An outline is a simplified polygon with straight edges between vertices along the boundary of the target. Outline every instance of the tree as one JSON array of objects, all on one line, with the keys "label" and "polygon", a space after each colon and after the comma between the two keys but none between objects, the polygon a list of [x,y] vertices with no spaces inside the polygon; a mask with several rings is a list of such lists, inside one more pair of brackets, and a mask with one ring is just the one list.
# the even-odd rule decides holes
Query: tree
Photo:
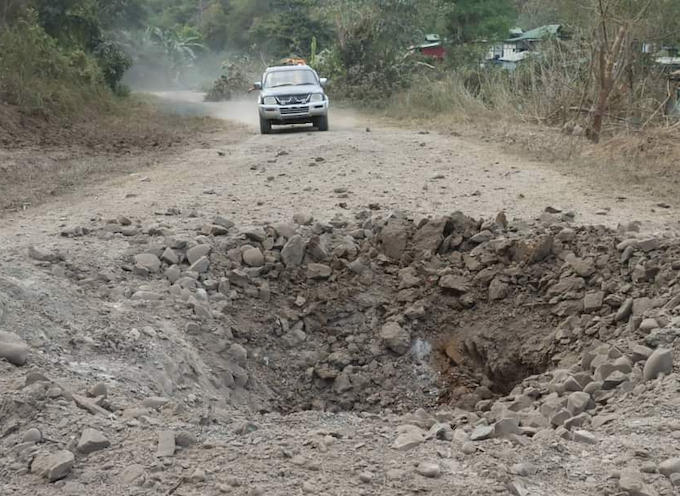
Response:
[{"label": "tree", "polygon": [[456,42],[463,44],[481,39],[496,39],[506,37],[509,30],[516,20],[517,14],[512,0],[456,0],[452,2],[446,0],[447,4],[454,3],[447,17],[446,27],[448,32]]}]

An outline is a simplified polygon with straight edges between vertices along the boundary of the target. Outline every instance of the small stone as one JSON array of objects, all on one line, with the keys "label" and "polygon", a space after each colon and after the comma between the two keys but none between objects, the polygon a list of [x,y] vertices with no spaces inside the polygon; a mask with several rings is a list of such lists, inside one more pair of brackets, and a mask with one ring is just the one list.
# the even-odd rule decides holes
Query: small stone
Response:
[{"label": "small stone", "polygon": [[410,347],[411,339],[410,333],[395,322],[388,322],[381,328],[380,335],[387,348],[397,354],[402,355],[406,353]]},{"label": "small stone", "polygon": [[667,460],[666,460],[659,465],[659,472],[663,475],[669,478],[673,474],[680,473],[680,458],[672,458]]},{"label": "small stone", "polygon": [[23,342],[16,334],[9,332],[4,332],[0,331],[0,359],[5,359],[10,363],[17,366],[22,366],[26,363],[30,349],[28,345]]},{"label": "small stone", "polygon": [[640,324],[639,329],[644,332],[648,333],[655,329],[659,328],[659,326],[657,322],[654,318],[645,318]]},{"label": "small stone", "polygon": [[225,229],[230,229],[234,227],[235,223],[225,217],[219,215],[214,218],[214,219],[212,223],[215,225],[223,227]]},{"label": "small stone", "polygon": [[471,455],[475,453],[476,453],[477,449],[476,445],[474,443],[470,442],[466,442],[462,445],[461,450],[461,452],[467,455]]},{"label": "small stone", "polygon": [[488,439],[492,436],[494,429],[492,426],[483,425],[479,425],[474,429],[470,435],[470,441],[479,441]]},{"label": "small stone", "polygon": [[518,463],[510,467],[510,472],[515,475],[526,477],[535,475],[538,471],[538,468],[536,466],[529,463]]},{"label": "small stone", "polygon": [[673,355],[671,349],[657,348],[652,354],[646,362],[643,371],[643,379],[646,381],[654,380],[662,373],[667,374],[671,373],[673,369]]},{"label": "small stone", "polygon": [[84,454],[88,454],[105,449],[111,445],[110,441],[98,430],[90,428],[86,428],[82,433],[77,446],[78,451]]},{"label": "small stone", "polygon": [[75,457],[73,453],[67,450],[63,450],[52,454],[38,455],[33,461],[31,465],[31,471],[40,475],[46,476],[49,482],[54,482],[65,478],[71,471],[75,463]]},{"label": "small stone", "polygon": [[295,267],[301,265],[305,254],[305,247],[303,239],[300,235],[295,235],[290,238],[283,248],[281,255],[283,263],[287,267]]},{"label": "small stone", "polygon": [[259,248],[251,248],[244,251],[242,255],[244,263],[251,267],[260,267],[264,266],[265,262],[264,256],[262,252]]},{"label": "small stone", "polygon": [[175,435],[173,431],[166,430],[158,433],[158,444],[156,454],[157,458],[174,456],[175,451],[176,447],[175,439]]},{"label": "small stone", "polygon": [[108,391],[106,384],[100,382],[93,386],[88,390],[88,396],[93,397],[107,397]]},{"label": "small stone", "polygon": [[22,439],[22,443],[39,443],[42,439],[42,434],[40,430],[36,428],[30,428],[23,434]]},{"label": "small stone", "polygon": [[493,437],[504,437],[508,436],[512,434],[521,434],[521,431],[519,427],[519,420],[512,418],[506,418],[500,420],[493,425]]},{"label": "small stone", "polygon": [[30,258],[37,261],[46,262],[51,262],[55,261],[59,258],[49,251],[45,249],[35,247],[31,245],[28,249],[28,254]]},{"label": "small stone", "polygon": [[161,260],[162,260],[171,265],[174,265],[179,264],[179,258],[175,251],[168,247],[167,247],[161,256]]},{"label": "small stone", "polygon": [[583,430],[574,430],[573,437],[574,441],[583,443],[588,444],[597,444],[598,440],[593,434],[587,431]]},{"label": "small stone", "polygon": [[604,293],[601,292],[587,293],[584,298],[584,311],[587,313],[591,313],[601,309],[603,305]]},{"label": "small stone", "polygon": [[570,394],[568,398],[567,409],[573,416],[577,416],[585,411],[590,401],[590,395],[584,392],[575,392]]},{"label": "small stone", "polygon": [[293,220],[296,224],[306,226],[311,225],[314,220],[313,216],[307,213],[298,213],[294,215]]},{"label": "small stone", "polygon": [[332,275],[332,270],[330,266],[316,263],[312,263],[308,265],[307,271],[307,275],[308,279],[313,279],[318,280],[327,279]]},{"label": "small stone", "polygon": [[373,480],[373,474],[370,472],[365,471],[359,474],[359,478],[361,482],[366,483],[371,483]]},{"label": "small stone", "polygon": [[188,431],[180,431],[175,434],[175,445],[183,448],[187,448],[192,446],[198,443],[197,437],[192,433]]},{"label": "small stone", "polygon": [[190,271],[195,272],[199,274],[202,274],[207,272],[210,266],[210,262],[209,257],[205,256],[200,258],[190,266]]},{"label": "small stone", "polygon": [[439,478],[441,475],[441,469],[437,463],[426,462],[422,462],[416,467],[416,472],[420,475],[427,478]]},{"label": "small stone", "polygon": [[128,466],[121,472],[120,477],[122,481],[126,484],[132,484],[137,482],[141,482],[144,480],[146,472],[144,466],[137,464],[132,465]]},{"label": "small stone", "polygon": [[176,283],[180,278],[181,276],[181,272],[180,268],[176,265],[174,265],[170,267],[165,271],[165,275],[170,282],[172,284]]},{"label": "small stone", "polygon": [[140,266],[152,273],[156,273],[160,271],[161,265],[161,261],[156,255],[148,253],[144,253],[135,256],[134,259],[136,265]]},{"label": "small stone", "polygon": [[464,277],[452,275],[446,275],[439,280],[439,286],[444,289],[453,292],[454,294],[461,295],[467,293],[469,290],[469,285],[468,281]]},{"label": "small stone", "polygon": [[206,471],[200,468],[197,468],[192,474],[190,478],[192,482],[197,483],[205,482],[207,480],[207,476]]},{"label": "small stone", "polygon": [[142,406],[149,408],[159,408],[169,403],[171,399],[164,397],[151,396],[146,398],[142,401]]},{"label": "small stone", "polygon": [[187,250],[186,254],[188,262],[192,265],[202,258],[207,256],[211,251],[211,246],[206,244],[201,244],[203,245],[198,245],[191,248]]},{"label": "small stone", "polygon": [[401,432],[392,445],[392,448],[401,451],[407,451],[418,446],[426,441],[426,436],[418,427],[410,425],[400,428]]}]

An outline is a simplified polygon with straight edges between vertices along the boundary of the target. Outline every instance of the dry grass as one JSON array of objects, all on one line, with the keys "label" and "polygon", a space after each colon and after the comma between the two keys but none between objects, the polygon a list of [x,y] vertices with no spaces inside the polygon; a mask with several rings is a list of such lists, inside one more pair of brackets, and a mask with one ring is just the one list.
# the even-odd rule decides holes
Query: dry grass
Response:
[{"label": "dry grass", "polygon": [[[578,78],[565,72],[550,72],[539,66],[531,71],[509,75],[492,74],[481,79],[470,80],[470,74],[454,73],[442,78],[422,79],[416,87],[393,98],[380,115],[398,125],[417,126],[464,134],[550,165],[564,172],[587,178],[592,184],[605,188],[617,187],[624,196],[639,193],[652,194],[660,199],[671,200],[675,198],[680,175],[680,126],[671,127],[660,117],[642,130],[635,130],[635,126],[620,124],[632,122],[632,116],[624,109],[608,122],[609,134],[604,137],[600,145],[594,145],[585,138],[564,134],[561,129],[578,124],[585,126],[585,113],[566,110],[574,106],[581,107],[582,91],[576,91]],[[646,95],[645,116],[658,108],[658,102]]]},{"label": "dry grass", "polygon": [[0,212],[36,206],[51,197],[75,190],[85,185],[117,175],[141,170],[156,163],[161,159],[190,145],[194,147],[197,140],[208,141],[230,128],[225,122],[207,118],[183,117],[166,112],[149,99],[133,98],[121,101],[106,115],[66,119],[46,118],[41,115],[25,115],[18,107],[0,106],[0,176]]}]

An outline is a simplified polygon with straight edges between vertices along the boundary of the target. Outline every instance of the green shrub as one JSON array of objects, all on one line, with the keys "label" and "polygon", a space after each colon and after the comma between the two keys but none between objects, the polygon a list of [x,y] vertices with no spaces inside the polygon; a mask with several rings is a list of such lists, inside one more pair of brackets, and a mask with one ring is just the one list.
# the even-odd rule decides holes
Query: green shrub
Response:
[{"label": "green shrub", "polygon": [[67,113],[83,107],[83,103],[94,102],[106,103],[110,98],[110,93],[106,90],[104,77],[95,58],[81,50],[64,51],[54,38],[50,37],[38,23],[36,15],[30,12],[13,26],[4,30],[0,35],[0,95],[4,102],[21,106],[33,111]]}]

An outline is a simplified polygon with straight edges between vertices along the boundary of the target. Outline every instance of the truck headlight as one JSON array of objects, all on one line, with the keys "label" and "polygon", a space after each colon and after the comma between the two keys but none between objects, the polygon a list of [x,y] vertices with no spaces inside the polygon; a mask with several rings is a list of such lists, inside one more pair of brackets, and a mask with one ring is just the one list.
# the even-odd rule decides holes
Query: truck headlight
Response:
[{"label": "truck headlight", "polygon": [[268,96],[263,98],[263,104],[268,105],[276,105],[277,103],[276,97]]},{"label": "truck headlight", "polygon": [[320,102],[324,101],[324,95],[320,93],[316,93],[311,95],[311,102]]}]

